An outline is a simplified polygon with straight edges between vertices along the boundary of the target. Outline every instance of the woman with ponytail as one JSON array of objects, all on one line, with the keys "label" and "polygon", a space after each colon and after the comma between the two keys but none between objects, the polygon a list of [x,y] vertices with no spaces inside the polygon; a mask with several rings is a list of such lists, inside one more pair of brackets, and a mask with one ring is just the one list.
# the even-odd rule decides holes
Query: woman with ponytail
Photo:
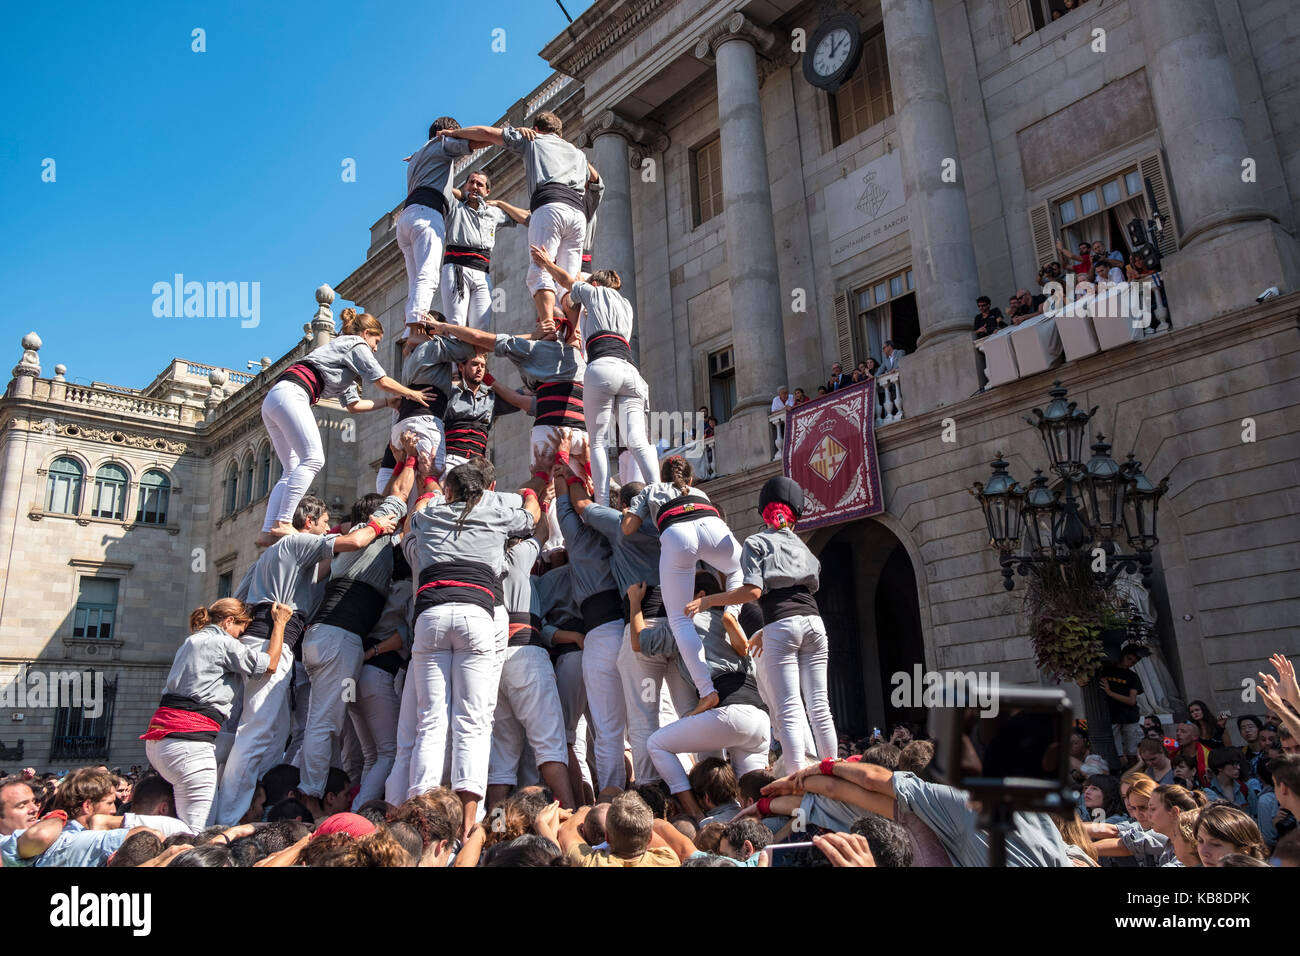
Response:
[{"label": "woman with ponytail", "polygon": [[451,759],[450,782],[463,804],[462,838],[474,823],[487,786],[492,725],[505,640],[496,618],[496,606],[503,603],[501,579],[505,569],[505,542],[511,536],[531,535],[541,514],[537,485],[521,488],[522,507],[515,507],[510,497],[492,492],[493,478],[484,459],[476,459],[451,469],[442,488],[425,470],[430,463],[421,463],[422,490],[411,509],[404,547],[418,581],[416,586],[414,639],[407,679],[407,694],[414,685],[414,735],[406,755],[400,752],[387,788],[390,794],[403,788],[393,775],[406,774],[405,797],[409,798],[439,787],[448,753]]},{"label": "woman with ponytail", "polygon": [[244,678],[275,671],[280,662],[285,626],[293,612],[288,606],[276,603],[271,611],[274,624],[267,652],[255,651],[238,640],[253,618],[247,605],[235,598],[221,598],[209,607],[196,609],[189,618],[192,632],[176,653],[160,703],[144,735],[146,755],[157,772],[174,786],[175,815],[197,832],[207,826],[217,789],[216,734],[230,716],[235,694]]},{"label": "woman with ponytail", "polygon": [[693,596],[697,561],[702,561],[725,575],[728,588],[736,588],[741,584],[740,546],[717,510],[704,492],[693,486],[695,475],[690,465],[681,455],[674,455],[662,462],[659,481],[646,485],[623,512],[622,529],[624,535],[636,534],[644,521],[651,521],[658,528],[660,540],[660,588],[663,604],[678,650],[705,708],[717,705],[718,696],[706,661],[704,649],[693,623],[693,613],[686,609]]},{"label": "woman with ponytail", "polygon": [[271,545],[277,538],[295,532],[291,520],[297,505],[324,464],[322,442],[312,408],[321,400],[338,398],[350,413],[360,413],[389,405],[361,399],[357,383],[364,380],[397,397],[426,406],[424,394],[406,387],[388,376],[375,358],[384,330],[376,317],[347,308],[342,311],[343,333],[285,370],[271,387],[262,403],[262,418],[282,468],[282,476],[271,491],[258,547]]},{"label": "woman with ponytail", "polygon": [[757,601],[763,616],[763,628],[753,639],[751,647],[781,745],[787,774],[799,769],[804,756],[805,727],[811,726],[817,755],[822,760],[837,758],[838,744],[827,689],[828,637],[814,594],[819,586],[820,564],[793,529],[803,509],[803,492],[797,483],[786,477],[773,477],[761,488],[759,504],[767,528],[746,539],[741,556],[743,583],[727,593],[705,596],[687,605],[688,615],[713,607]]}]

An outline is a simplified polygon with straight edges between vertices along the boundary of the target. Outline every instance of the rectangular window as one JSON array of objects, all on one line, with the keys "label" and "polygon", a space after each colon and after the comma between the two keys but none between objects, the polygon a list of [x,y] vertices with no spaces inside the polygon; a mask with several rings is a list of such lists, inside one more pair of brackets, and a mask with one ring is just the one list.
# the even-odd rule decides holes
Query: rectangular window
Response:
[{"label": "rectangular window", "polygon": [[119,581],[111,578],[83,577],[80,580],[78,600],[74,612],[73,638],[108,640],[113,637]]},{"label": "rectangular window", "polygon": [[720,214],[723,208],[723,192],[720,138],[716,138],[691,152],[691,164],[693,176],[693,190],[694,226],[698,226]]},{"label": "rectangular window", "polygon": [[864,37],[861,61],[853,76],[835,94],[829,94],[833,145],[838,146],[874,126],[893,114],[892,92],[883,29]]},{"label": "rectangular window", "polygon": [[[116,687],[116,681],[103,680],[100,698],[99,675],[84,671],[80,676],[84,682],[88,677],[93,683],[91,687],[82,686],[83,706],[60,706],[56,712],[50,748],[49,760],[78,760],[107,758],[110,750]],[[94,706],[84,706],[85,702]]]},{"label": "rectangular window", "polygon": [[1148,215],[1141,174],[1137,167],[1110,174],[1108,179],[1087,186],[1052,202],[1059,214],[1060,239],[1070,252],[1076,252],[1079,242],[1101,240],[1109,250],[1131,251],[1126,225],[1135,218],[1145,221]]},{"label": "rectangular window", "polygon": [[220,575],[218,579],[217,596],[217,600],[231,596],[233,592],[233,571],[228,571]]},{"label": "rectangular window", "polygon": [[[854,298],[857,304],[857,324],[856,335],[859,353],[854,356],[855,364],[871,356],[880,361],[884,341],[892,340],[896,348],[908,352],[914,351],[919,334],[919,329],[915,301],[913,272],[909,267],[855,291]],[[845,367],[844,372],[849,373],[853,370]]]},{"label": "rectangular window", "polygon": [[728,420],[738,402],[736,376],[732,348],[729,347],[709,354],[708,361],[710,399],[710,409],[712,414],[720,423]]}]

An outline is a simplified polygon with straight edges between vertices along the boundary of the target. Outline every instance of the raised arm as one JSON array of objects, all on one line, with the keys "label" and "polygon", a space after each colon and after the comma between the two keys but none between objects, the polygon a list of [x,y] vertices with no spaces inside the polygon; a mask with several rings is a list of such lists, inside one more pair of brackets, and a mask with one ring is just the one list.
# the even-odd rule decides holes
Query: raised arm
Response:
[{"label": "raised arm", "polygon": [[495,206],[503,211],[513,220],[517,223],[523,225],[528,224],[531,215],[530,211],[513,205],[503,200],[488,199],[486,204]]},{"label": "raised arm", "polygon": [[440,137],[446,137],[470,141],[476,143],[501,146],[504,142],[501,128],[479,125],[478,126],[462,127],[451,130],[443,130],[436,134]]},{"label": "raised arm", "polygon": [[636,533],[639,529],[643,520],[629,509],[624,509],[621,527],[623,534],[628,535]]},{"label": "raised arm", "polygon": [[333,543],[333,554],[339,554],[360,550],[366,547],[382,534],[390,534],[398,527],[398,519],[384,516],[370,518],[369,522],[351,530],[347,534],[338,536]]},{"label": "raised arm", "polygon": [[533,398],[530,394],[510,388],[504,385],[497,379],[493,378],[490,388],[504,401],[522,411],[527,412],[531,410],[533,403]]},{"label": "raised arm", "polygon": [[553,260],[542,247],[535,245],[530,245],[530,255],[533,261],[547,271],[566,291],[571,290],[575,282],[575,277],[571,275]]},{"label": "raised arm", "polygon": [[272,609],[272,617],[273,625],[269,640],[267,652],[269,659],[267,667],[267,673],[275,673],[282,655],[284,633],[287,623],[292,615],[292,609],[285,604],[275,603]]},{"label": "raised arm", "polygon": [[494,352],[496,344],[496,335],[490,332],[469,327],[443,322],[431,321],[424,324],[431,329],[432,334],[451,336],[458,339],[481,351]]},{"label": "raised arm", "polygon": [[747,585],[743,584],[732,590],[717,594],[708,595],[698,598],[687,605],[686,614],[693,615],[714,607],[724,607],[756,601],[763,595],[760,588],[754,585]]},{"label": "raised arm", "polygon": [[642,600],[647,590],[645,582],[640,582],[629,586],[627,593],[629,600],[630,617],[629,630],[632,650],[637,653],[641,653],[640,636],[646,625],[642,610]]}]

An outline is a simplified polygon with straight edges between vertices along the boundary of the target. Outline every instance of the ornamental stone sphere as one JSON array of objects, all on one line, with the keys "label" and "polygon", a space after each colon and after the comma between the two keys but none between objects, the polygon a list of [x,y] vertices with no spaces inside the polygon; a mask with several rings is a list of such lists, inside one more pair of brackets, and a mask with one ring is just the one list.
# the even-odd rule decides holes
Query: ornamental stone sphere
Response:
[{"label": "ornamental stone sphere", "polygon": [[335,292],[328,284],[324,284],[316,290],[315,295],[316,300],[319,304],[327,306],[331,305],[335,298]]},{"label": "ornamental stone sphere", "polygon": [[208,380],[211,386],[218,388],[224,386],[228,379],[226,372],[219,368],[215,368],[209,373]]},{"label": "ornamental stone sphere", "polygon": [[33,331],[24,336],[21,342],[23,349],[31,351],[38,351],[42,346],[42,341],[38,334]]}]

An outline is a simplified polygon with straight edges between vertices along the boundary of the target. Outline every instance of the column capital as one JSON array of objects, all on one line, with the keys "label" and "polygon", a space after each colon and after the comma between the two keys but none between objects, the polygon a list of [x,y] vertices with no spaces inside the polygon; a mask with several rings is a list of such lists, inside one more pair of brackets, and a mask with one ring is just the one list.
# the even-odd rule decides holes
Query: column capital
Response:
[{"label": "column capital", "polygon": [[742,12],[736,12],[727,16],[712,26],[698,39],[694,49],[694,57],[705,62],[711,62],[718,47],[727,41],[740,39],[750,43],[761,56],[770,57],[778,47],[779,42],[775,33],[753,21]]},{"label": "column capital", "polygon": [[624,139],[629,147],[629,164],[631,168],[639,168],[643,158],[652,153],[662,153],[668,148],[670,140],[663,128],[657,124],[646,121],[634,121],[611,109],[606,109],[594,115],[580,130],[575,144],[584,149],[593,146],[597,138],[607,135],[617,135]]}]

